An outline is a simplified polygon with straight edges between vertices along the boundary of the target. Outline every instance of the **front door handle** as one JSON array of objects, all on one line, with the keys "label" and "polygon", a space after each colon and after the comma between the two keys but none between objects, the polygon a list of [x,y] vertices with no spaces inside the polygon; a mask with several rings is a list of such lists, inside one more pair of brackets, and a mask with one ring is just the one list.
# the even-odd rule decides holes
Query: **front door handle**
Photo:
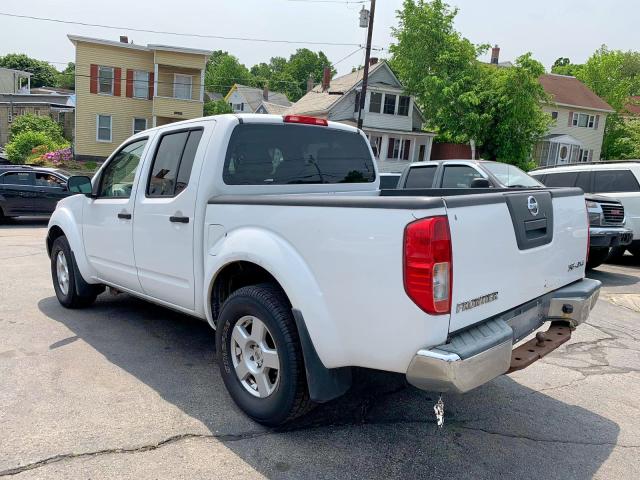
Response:
[{"label": "front door handle", "polygon": [[170,216],[169,221],[175,223],[189,223],[189,217],[181,216]]},{"label": "front door handle", "polygon": [[129,213],[118,213],[117,215],[119,219],[128,219],[128,220],[132,218],[132,215]]}]

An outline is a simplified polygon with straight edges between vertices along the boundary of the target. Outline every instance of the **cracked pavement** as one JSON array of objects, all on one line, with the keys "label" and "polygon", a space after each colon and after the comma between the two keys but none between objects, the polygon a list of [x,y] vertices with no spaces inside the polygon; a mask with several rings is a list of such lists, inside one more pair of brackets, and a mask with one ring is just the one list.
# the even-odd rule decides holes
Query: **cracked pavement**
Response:
[{"label": "cracked pavement", "polygon": [[126,296],[101,296],[95,306],[86,310],[65,311],[55,300],[44,243],[47,222],[25,218],[0,227],[0,380],[0,478],[136,478],[433,478],[446,476],[471,478],[530,477],[534,471],[545,478],[640,478],[640,263],[627,256],[619,265],[606,265],[589,275],[606,284],[588,323],[580,327],[567,344],[525,370],[499,378],[463,396],[445,395],[445,427],[436,429],[432,409],[438,396],[408,387],[400,375],[357,370],[354,388],[343,398],[317,408],[307,416],[281,429],[267,429],[248,420],[232,403],[225,390],[214,362],[214,336],[207,326],[189,318]]}]

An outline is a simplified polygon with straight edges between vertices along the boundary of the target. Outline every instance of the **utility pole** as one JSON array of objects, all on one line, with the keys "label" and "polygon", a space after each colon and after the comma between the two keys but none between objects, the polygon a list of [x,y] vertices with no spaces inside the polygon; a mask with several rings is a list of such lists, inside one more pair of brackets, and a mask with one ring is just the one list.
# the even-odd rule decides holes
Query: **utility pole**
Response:
[{"label": "utility pole", "polygon": [[376,0],[371,0],[371,6],[367,36],[365,60],[363,79],[359,102],[360,103],[358,111],[358,120],[357,125],[359,129],[362,129],[363,124],[362,113],[365,103],[368,80],[372,37]]}]

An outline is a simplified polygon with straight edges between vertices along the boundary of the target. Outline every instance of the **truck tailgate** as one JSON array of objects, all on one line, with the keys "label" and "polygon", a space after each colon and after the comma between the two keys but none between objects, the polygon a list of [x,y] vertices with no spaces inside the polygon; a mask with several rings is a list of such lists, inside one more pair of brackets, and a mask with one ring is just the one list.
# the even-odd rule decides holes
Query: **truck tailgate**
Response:
[{"label": "truck tailgate", "polygon": [[584,197],[580,189],[541,189],[514,192],[444,197],[451,232],[453,263],[452,303],[449,332],[456,331],[518,306],[549,292],[580,279],[584,276],[588,237],[588,227]]}]

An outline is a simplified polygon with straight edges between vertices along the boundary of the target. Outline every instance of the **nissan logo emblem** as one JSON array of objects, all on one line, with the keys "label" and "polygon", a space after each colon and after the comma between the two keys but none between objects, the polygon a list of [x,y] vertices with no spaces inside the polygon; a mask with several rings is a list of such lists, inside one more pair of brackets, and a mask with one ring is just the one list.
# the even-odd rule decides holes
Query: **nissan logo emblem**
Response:
[{"label": "nissan logo emblem", "polygon": [[537,216],[539,212],[539,208],[537,200],[532,196],[529,196],[527,200],[527,207],[529,211],[533,216]]}]

